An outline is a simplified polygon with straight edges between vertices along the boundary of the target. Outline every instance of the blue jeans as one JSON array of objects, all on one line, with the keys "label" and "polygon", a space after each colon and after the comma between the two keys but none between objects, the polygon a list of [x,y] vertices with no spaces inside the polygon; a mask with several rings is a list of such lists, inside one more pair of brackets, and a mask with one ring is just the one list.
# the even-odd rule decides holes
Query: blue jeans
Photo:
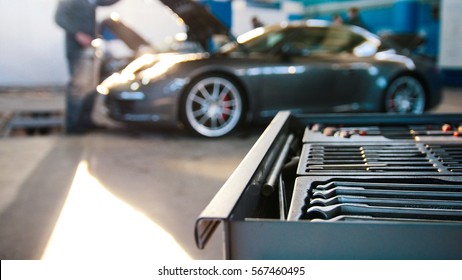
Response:
[{"label": "blue jeans", "polygon": [[67,134],[77,134],[82,133],[95,126],[91,120],[91,114],[93,107],[93,101],[96,94],[95,90],[98,82],[99,82],[99,70],[93,50],[89,49],[83,49],[78,56],[74,53],[73,61],[69,63],[71,68],[71,80],[68,84],[66,90],[66,107],[65,130]]}]

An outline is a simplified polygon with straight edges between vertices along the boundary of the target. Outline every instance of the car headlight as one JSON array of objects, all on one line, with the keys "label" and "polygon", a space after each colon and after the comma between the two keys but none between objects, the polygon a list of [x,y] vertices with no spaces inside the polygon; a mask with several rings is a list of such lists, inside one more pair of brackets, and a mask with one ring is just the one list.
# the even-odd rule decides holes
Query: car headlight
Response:
[{"label": "car headlight", "polygon": [[103,95],[107,95],[109,94],[109,90],[106,86],[102,85],[98,85],[96,89],[98,93]]},{"label": "car headlight", "polygon": [[110,91],[109,89],[114,87],[115,86],[125,84],[131,81],[134,81],[136,77],[135,74],[127,72],[123,72],[121,73],[115,73],[110,76],[107,78],[99,85],[96,87],[97,92],[103,95],[108,95]]}]

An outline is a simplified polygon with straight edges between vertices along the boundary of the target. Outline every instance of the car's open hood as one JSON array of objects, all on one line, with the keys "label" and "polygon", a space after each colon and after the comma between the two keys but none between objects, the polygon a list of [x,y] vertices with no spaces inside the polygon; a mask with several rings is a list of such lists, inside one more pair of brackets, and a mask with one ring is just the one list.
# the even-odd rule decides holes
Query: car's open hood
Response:
[{"label": "car's open hood", "polygon": [[116,18],[107,18],[101,22],[101,28],[102,30],[106,29],[113,33],[116,37],[123,41],[130,49],[134,51],[138,51],[141,46],[149,46],[150,44],[140,35],[132,29],[125,25],[120,19]]},{"label": "car's open hood", "polygon": [[188,28],[188,39],[194,41],[198,41],[200,42],[209,39],[213,35],[230,35],[230,30],[219,20],[207,10],[207,8],[193,0],[159,0],[165,5],[171,9],[178,17],[182,19],[185,24]]},{"label": "car's open hood", "polygon": [[[219,20],[207,10],[207,8],[193,0],[158,0],[171,9],[184,23],[187,27],[188,40],[201,43],[204,48],[207,49],[204,45],[213,35],[226,35],[231,41],[235,41],[235,39],[230,32],[230,30]],[[106,18],[101,25],[102,30],[106,28],[113,33],[116,37],[120,39],[131,49],[136,51],[142,46],[149,46],[149,43],[136,32],[127,26],[119,19]]]}]

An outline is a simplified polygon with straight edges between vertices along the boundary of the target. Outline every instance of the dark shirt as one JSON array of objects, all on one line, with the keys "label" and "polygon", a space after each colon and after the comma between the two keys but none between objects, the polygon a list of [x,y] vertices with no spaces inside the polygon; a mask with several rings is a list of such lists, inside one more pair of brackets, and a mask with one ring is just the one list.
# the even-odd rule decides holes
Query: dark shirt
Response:
[{"label": "dark shirt", "polygon": [[115,3],[119,0],[59,0],[55,15],[55,22],[69,34],[74,34],[78,32],[83,32],[94,37],[96,30],[96,6],[107,6]]},{"label": "dark shirt", "polygon": [[368,30],[368,28],[366,24],[364,22],[360,17],[356,17],[356,18],[349,19],[346,23],[350,25],[353,25],[361,27],[367,30]]},{"label": "dark shirt", "polygon": [[65,38],[66,54],[69,64],[68,62],[69,71],[72,76],[78,61],[84,48],[76,39],[76,33],[81,32],[86,34],[94,38],[96,37],[96,6],[107,6],[117,2],[120,0],[59,0],[55,14],[55,22],[64,30],[66,34]]}]

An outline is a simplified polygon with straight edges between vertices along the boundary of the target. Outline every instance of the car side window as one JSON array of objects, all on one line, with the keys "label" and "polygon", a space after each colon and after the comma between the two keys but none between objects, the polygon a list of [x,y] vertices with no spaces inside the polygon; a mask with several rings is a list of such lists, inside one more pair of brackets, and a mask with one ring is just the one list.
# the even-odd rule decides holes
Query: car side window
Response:
[{"label": "car side window", "polygon": [[354,48],[366,40],[361,36],[345,29],[318,27],[311,27],[299,30],[296,34],[295,33],[283,48],[292,54],[297,54],[300,56],[306,56],[316,54],[332,54],[346,52],[351,53]]},{"label": "car side window", "polygon": [[327,30],[325,38],[323,42],[324,49],[328,50],[328,51],[333,53],[350,52],[359,44],[364,41],[364,38],[357,34],[349,31],[345,29],[340,29],[332,28]]},{"label": "car side window", "polygon": [[322,42],[325,35],[323,31],[319,29],[305,29],[299,30],[293,34],[289,40],[285,43],[283,47],[283,51],[292,55],[303,56],[307,56],[319,51]]}]

